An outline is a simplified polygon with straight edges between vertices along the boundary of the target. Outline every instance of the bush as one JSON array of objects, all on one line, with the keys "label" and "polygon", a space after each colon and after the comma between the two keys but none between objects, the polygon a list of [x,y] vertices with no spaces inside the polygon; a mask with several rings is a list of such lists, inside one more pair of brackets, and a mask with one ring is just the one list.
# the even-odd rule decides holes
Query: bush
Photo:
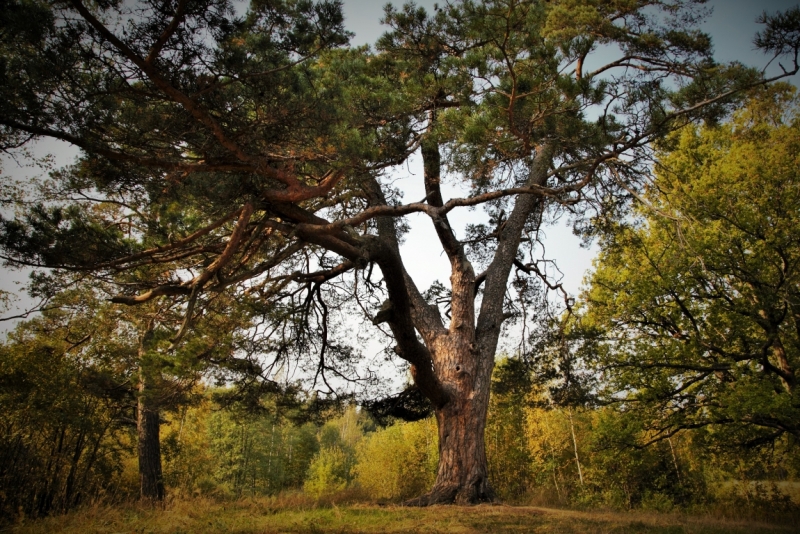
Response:
[{"label": "bush", "polygon": [[323,448],[313,459],[308,471],[308,476],[304,485],[304,491],[313,497],[317,498],[344,490],[351,480],[352,456],[338,446]]},{"label": "bush", "polygon": [[355,472],[355,480],[374,500],[402,500],[421,494],[430,488],[434,482],[438,460],[438,442],[436,424],[433,419],[410,423],[399,423],[371,434],[362,441],[357,448]]}]

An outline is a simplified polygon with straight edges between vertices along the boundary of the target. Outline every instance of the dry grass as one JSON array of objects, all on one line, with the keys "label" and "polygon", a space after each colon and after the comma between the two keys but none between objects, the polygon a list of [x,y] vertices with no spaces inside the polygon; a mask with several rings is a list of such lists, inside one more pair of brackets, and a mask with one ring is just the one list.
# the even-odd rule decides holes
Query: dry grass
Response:
[{"label": "dry grass", "polygon": [[576,533],[747,533],[798,532],[796,526],[720,519],[708,516],[692,516],[677,514],[594,512],[532,507],[490,506],[462,507],[448,506],[414,509],[393,506],[318,504],[301,495],[289,495],[278,498],[262,498],[225,502],[202,499],[174,501],[157,510],[137,505],[88,507],[67,515],[34,521],[20,521],[4,530],[15,534],[172,534],[229,533],[233,534],[314,533],[348,534],[353,533],[493,533],[497,532]]}]

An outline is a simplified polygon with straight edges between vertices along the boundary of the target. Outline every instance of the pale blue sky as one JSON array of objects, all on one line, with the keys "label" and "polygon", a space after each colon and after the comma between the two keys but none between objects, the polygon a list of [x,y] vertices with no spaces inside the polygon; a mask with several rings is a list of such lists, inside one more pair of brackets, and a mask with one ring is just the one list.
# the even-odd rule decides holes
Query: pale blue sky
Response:
[{"label": "pale blue sky", "polygon": [[[752,41],[760,27],[754,20],[764,11],[774,13],[795,6],[798,2],[782,0],[713,0],[707,3],[712,11],[702,29],[712,36],[716,59],[721,62],[739,61],[745,64],[758,67],[764,66],[769,59],[754,48]],[[447,285],[449,277],[449,263],[443,254],[432,226],[426,216],[417,214],[409,217],[411,230],[402,249],[408,270],[420,288],[425,290],[436,278]],[[564,276],[565,287],[572,293],[577,293],[596,253],[596,248],[584,249],[569,227],[563,225],[546,229],[547,258],[555,259]],[[379,23],[383,15],[385,3],[362,0],[343,0],[347,27],[356,34],[351,42],[355,45],[372,44],[387,28]],[[421,165],[415,158],[410,163],[398,169],[396,175],[400,180],[394,184],[406,191],[406,202],[425,197],[421,181]],[[451,214],[451,220],[457,231],[481,216],[481,212],[462,209]],[[436,2],[432,0],[420,0],[414,3],[431,11]],[[462,196],[453,188],[445,187],[444,194],[450,193],[454,196]],[[779,67],[773,65],[769,72],[775,73]],[[394,2],[397,8],[403,3]]]},{"label": "pale blue sky", "polygon": [[[737,59],[745,63],[751,63],[759,60],[762,56],[752,50],[752,38],[758,27],[753,20],[762,12],[766,11],[772,13],[785,10],[799,3],[789,0],[712,0],[707,3],[714,11],[703,29],[713,36],[719,61],[728,61]],[[344,9],[347,27],[356,34],[352,42],[357,45],[373,43],[385,30],[379,23],[386,2],[363,0],[344,0]],[[436,3],[444,6],[444,2],[436,2],[429,0],[417,0],[416,4],[424,7],[430,11]],[[399,8],[404,2],[391,2]]]}]

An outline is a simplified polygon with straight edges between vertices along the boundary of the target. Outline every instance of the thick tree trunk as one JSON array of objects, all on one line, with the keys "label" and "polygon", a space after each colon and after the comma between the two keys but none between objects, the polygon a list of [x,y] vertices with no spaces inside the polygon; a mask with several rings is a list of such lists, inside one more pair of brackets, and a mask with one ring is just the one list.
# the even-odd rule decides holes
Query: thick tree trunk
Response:
[{"label": "thick tree trunk", "polygon": [[[428,213],[444,250],[451,263],[450,323],[446,326],[437,307],[425,302],[403,265],[394,224],[388,217],[378,218],[378,238],[371,242],[370,255],[382,270],[390,299],[372,322],[388,322],[397,343],[395,350],[400,357],[412,364],[415,383],[434,406],[439,429],[439,463],[436,481],[430,493],[405,503],[418,506],[449,503],[468,504],[492,501],[495,496],[489,482],[484,436],[488,409],[490,384],[495,354],[503,321],[506,287],[511,267],[518,253],[522,233],[529,218],[542,205],[541,197],[526,194],[518,196],[509,218],[497,226],[498,245],[493,259],[486,272],[477,277],[461,243],[457,238],[444,211],[432,210]],[[443,206],[440,184],[440,153],[435,137],[429,137],[421,142],[427,203],[435,209]],[[546,146],[538,150],[528,185],[541,186],[546,182],[552,149]],[[373,180],[368,186],[373,205],[387,205],[379,184]],[[485,283],[480,314],[476,321],[475,296],[479,283]],[[435,123],[435,114],[431,111],[430,122]]]},{"label": "thick tree trunk", "polygon": [[435,411],[438,425],[440,456],[436,481],[430,493],[409,501],[407,505],[424,506],[435,504],[474,504],[494,501],[494,493],[489,482],[484,437],[487,408],[482,402],[474,402],[475,399],[461,399]]},{"label": "thick tree trunk", "polygon": [[437,374],[444,378],[443,383],[448,392],[448,401],[444,405],[435,407],[439,439],[439,459],[437,477],[432,490],[427,494],[405,503],[416,506],[426,506],[434,504],[474,504],[494,501],[494,493],[489,482],[485,443],[485,431],[489,400],[491,374],[495,358],[481,357],[474,349],[474,343],[460,343],[458,332],[451,332],[435,350],[437,357]]},{"label": "thick tree trunk", "polygon": [[160,445],[160,415],[156,397],[156,382],[154,373],[149,367],[145,348],[153,332],[149,332],[144,336],[140,349],[139,387],[137,409],[137,427],[138,457],[140,481],[140,496],[142,500],[157,502],[163,501],[165,496],[162,472]]}]

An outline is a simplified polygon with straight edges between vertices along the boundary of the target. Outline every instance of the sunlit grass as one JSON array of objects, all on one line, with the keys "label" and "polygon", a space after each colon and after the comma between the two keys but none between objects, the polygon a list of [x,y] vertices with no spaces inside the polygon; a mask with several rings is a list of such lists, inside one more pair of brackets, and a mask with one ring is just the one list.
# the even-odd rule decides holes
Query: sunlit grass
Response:
[{"label": "sunlit grass", "polygon": [[227,533],[237,534],[306,533],[399,533],[403,532],[436,533],[491,533],[495,532],[578,533],[721,533],[796,532],[796,524],[773,524],[742,520],[727,520],[718,516],[599,511],[578,511],[547,508],[486,505],[471,507],[440,506],[420,509],[393,506],[318,504],[300,495],[278,498],[258,498],[224,502],[205,499],[173,500],[162,509],[155,509],[139,505],[86,507],[66,515],[33,521],[21,519],[7,530],[16,534],[154,534]]}]

